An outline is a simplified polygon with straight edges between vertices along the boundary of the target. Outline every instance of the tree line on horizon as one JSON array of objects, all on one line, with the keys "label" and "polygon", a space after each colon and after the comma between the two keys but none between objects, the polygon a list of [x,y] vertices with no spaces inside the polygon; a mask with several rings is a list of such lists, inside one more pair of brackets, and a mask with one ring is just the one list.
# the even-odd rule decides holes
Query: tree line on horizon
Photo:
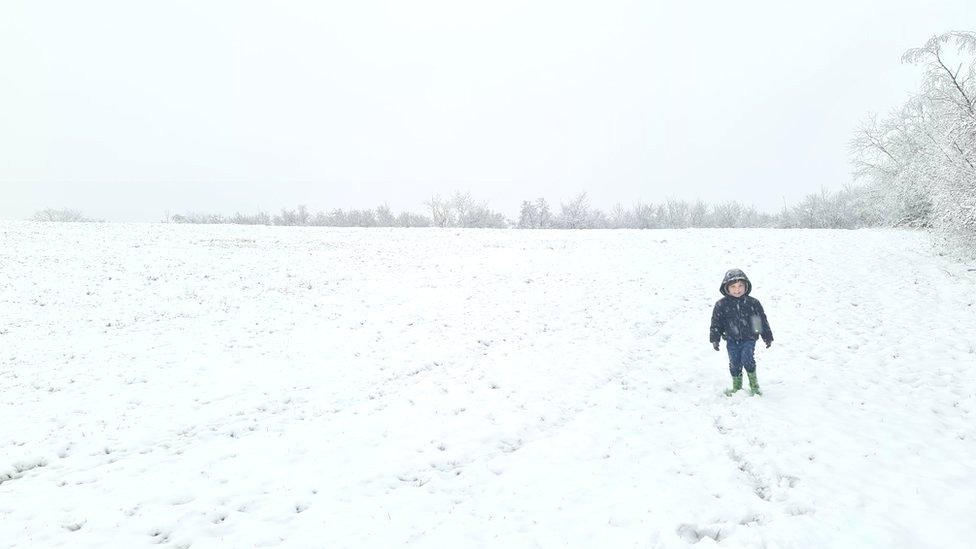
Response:
[{"label": "tree line on horizon", "polygon": [[283,209],[277,214],[262,212],[251,214],[236,213],[230,216],[197,213],[179,214],[168,218],[172,223],[270,225],[281,226],[497,228],[534,229],[632,229],[733,228],[854,228],[873,226],[880,217],[871,213],[857,188],[850,187],[838,192],[823,191],[809,195],[797,204],[787,207],[777,214],[764,213],[753,206],[733,201],[711,204],[699,199],[693,202],[672,199],[659,203],[639,202],[629,207],[617,204],[607,211],[591,206],[587,193],[583,192],[554,209],[545,198],[522,201],[518,217],[513,219],[490,209],[487,202],[474,199],[469,193],[456,192],[449,198],[434,197],[424,203],[426,210],[422,213],[405,212],[395,213],[385,203],[374,209],[337,209],[312,213],[304,204],[294,209]]},{"label": "tree line on horizon", "polygon": [[253,214],[236,213],[231,216],[193,213],[173,216],[169,221],[177,223],[211,223],[256,224],[284,226],[499,228],[536,229],[576,229],[655,228],[769,226],[770,216],[760,213],[756,209],[733,202],[712,206],[700,201],[694,203],[672,200],[660,204],[638,203],[629,209],[617,204],[608,212],[592,207],[587,194],[581,193],[554,209],[545,198],[522,201],[518,218],[512,219],[489,208],[487,202],[474,199],[469,193],[456,192],[450,198],[442,199],[436,196],[424,203],[424,213],[403,212],[396,214],[385,204],[373,209],[335,210],[313,213],[301,205],[294,209],[282,209],[280,213],[274,215],[264,212]]},{"label": "tree line on horizon", "polygon": [[[711,204],[701,200],[690,202],[672,198],[660,203],[639,202],[629,207],[617,203],[608,212],[591,206],[587,193],[583,192],[554,209],[545,198],[522,201],[518,218],[512,219],[490,209],[487,202],[474,199],[470,193],[456,192],[446,200],[436,196],[425,202],[424,213],[394,212],[386,203],[372,209],[338,209],[314,212],[304,205],[291,209],[285,208],[276,214],[267,212],[245,213],[237,212],[229,216],[218,214],[194,212],[169,216],[163,222],[186,224],[229,224],[283,226],[356,227],[433,227],[458,228],[573,229],[788,228],[856,228],[877,226],[881,217],[870,212],[869,204],[858,188],[851,186],[837,192],[821,191],[808,196],[793,206],[785,207],[777,215],[763,212],[752,206],[733,201]],[[91,221],[76,210],[48,210],[36,213],[33,221]]]}]

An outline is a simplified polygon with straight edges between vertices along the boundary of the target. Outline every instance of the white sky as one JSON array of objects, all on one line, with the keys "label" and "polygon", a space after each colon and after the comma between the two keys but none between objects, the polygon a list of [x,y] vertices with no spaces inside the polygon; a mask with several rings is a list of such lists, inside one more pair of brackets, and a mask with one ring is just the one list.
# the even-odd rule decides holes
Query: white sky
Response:
[{"label": "white sky", "polygon": [[521,200],[544,196],[555,205],[585,189],[597,207],[674,198],[717,200],[737,199],[772,211],[823,186],[835,190],[850,180],[846,141],[867,112],[885,112],[902,103],[920,82],[920,68],[900,64],[900,53],[945,30],[973,30],[976,5],[972,0],[904,1],[592,1],[279,1],[228,0],[151,2],[130,0],[50,1],[3,0],[0,15],[0,218],[24,218],[44,207],[70,207],[109,220],[159,220],[165,213],[275,210],[304,203],[314,210],[373,207],[385,201],[395,210],[423,211],[423,200],[464,190],[513,217]]}]

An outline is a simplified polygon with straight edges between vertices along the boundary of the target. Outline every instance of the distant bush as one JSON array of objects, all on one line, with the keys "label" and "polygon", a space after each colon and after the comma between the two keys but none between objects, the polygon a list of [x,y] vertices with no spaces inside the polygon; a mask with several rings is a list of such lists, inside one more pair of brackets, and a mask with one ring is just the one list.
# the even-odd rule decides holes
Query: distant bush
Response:
[{"label": "distant bush", "polygon": [[30,220],[41,222],[92,222],[96,220],[85,217],[80,211],[72,209],[46,209],[34,213]]},{"label": "distant bush", "polygon": [[233,215],[232,217],[228,218],[226,222],[231,224],[254,225],[271,225],[271,216],[265,212],[259,212],[255,214],[242,214],[238,212]]},{"label": "distant bush", "polygon": [[171,219],[172,223],[191,224],[219,224],[231,222],[229,220],[225,220],[220,214],[211,214],[197,213],[193,212],[193,213],[173,215]]},{"label": "distant bush", "polygon": [[409,212],[401,212],[396,218],[396,222],[394,226],[401,227],[429,227],[433,225],[430,218],[426,216],[418,214],[414,214]]}]

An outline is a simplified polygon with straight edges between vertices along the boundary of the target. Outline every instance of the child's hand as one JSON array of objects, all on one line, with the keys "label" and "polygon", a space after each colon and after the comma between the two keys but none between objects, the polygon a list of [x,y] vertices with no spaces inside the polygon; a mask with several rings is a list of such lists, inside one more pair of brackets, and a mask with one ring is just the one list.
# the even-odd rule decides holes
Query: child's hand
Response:
[{"label": "child's hand", "polygon": [[719,351],[720,349],[719,342],[715,341],[717,342],[713,342],[713,348],[715,351]]},{"label": "child's hand", "polygon": [[767,349],[771,347],[772,343],[772,341],[765,341],[765,346]]}]

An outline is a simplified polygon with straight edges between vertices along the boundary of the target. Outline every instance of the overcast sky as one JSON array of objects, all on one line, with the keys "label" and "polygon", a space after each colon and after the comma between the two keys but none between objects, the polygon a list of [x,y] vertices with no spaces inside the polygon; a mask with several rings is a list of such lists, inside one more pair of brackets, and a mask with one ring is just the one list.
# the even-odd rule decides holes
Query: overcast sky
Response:
[{"label": "overcast sky", "polygon": [[772,211],[819,188],[838,189],[851,180],[846,143],[867,112],[889,112],[919,87],[920,68],[900,64],[900,54],[947,30],[976,30],[974,0],[884,1],[825,0],[818,2],[748,1],[412,1],[86,0],[3,0],[0,11],[0,218],[19,219],[45,207],[70,207],[107,220],[160,220],[165,213],[271,211],[306,203],[312,210],[373,207],[385,201],[395,210],[422,211],[425,199],[462,190],[513,217],[521,200],[545,196],[554,206],[585,190],[596,207],[678,198],[717,201],[735,199]]}]

